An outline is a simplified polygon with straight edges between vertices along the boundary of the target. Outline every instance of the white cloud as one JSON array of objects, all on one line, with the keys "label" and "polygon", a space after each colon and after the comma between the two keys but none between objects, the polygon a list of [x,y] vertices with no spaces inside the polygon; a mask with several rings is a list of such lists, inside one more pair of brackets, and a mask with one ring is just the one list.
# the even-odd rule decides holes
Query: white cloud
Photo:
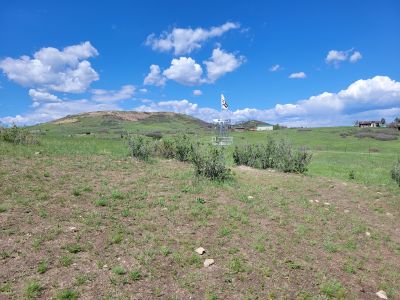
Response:
[{"label": "white cloud", "polygon": [[86,112],[108,110],[119,110],[120,108],[112,104],[98,104],[91,102],[87,100],[77,100],[73,101],[65,101],[50,103],[45,103],[37,107],[32,111],[22,115],[18,115],[14,117],[6,117],[0,118],[0,122],[7,124],[28,125],[50,121],[64,117],[68,115],[76,114]]},{"label": "white cloud", "polygon": [[93,89],[91,90],[92,96],[92,100],[96,101],[97,102],[110,102],[126,100],[131,98],[134,94],[136,89],[135,86],[131,85],[123,85],[120,90],[111,90],[97,89]]},{"label": "white cloud", "polygon": [[196,90],[193,90],[193,95],[196,96],[201,96],[202,95],[202,91],[198,89],[194,89]]},{"label": "white cloud", "polygon": [[212,83],[225,74],[233,71],[239,67],[245,60],[244,56],[236,57],[233,53],[229,53],[224,51],[219,48],[213,50],[211,58],[207,61],[203,61],[207,68],[207,80]]},{"label": "white cloud", "polygon": [[195,85],[201,83],[201,79],[203,71],[200,65],[195,62],[196,61],[189,57],[181,57],[178,59],[173,59],[171,62],[171,66],[163,72],[164,76],[169,79],[177,82],[184,85]]},{"label": "white cloud", "polygon": [[271,66],[269,70],[269,71],[274,72],[281,70],[282,70],[282,67],[278,64]]},{"label": "white cloud", "polygon": [[326,60],[328,63],[336,61],[343,61],[347,60],[348,55],[347,51],[330,50],[327,55]]},{"label": "white cloud", "polygon": [[362,57],[361,53],[358,51],[356,51],[350,56],[349,61],[352,63],[354,63],[361,59]]},{"label": "white cloud", "polygon": [[220,26],[216,27],[212,27],[209,29],[198,28],[194,29],[188,28],[173,28],[171,32],[164,32],[157,38],[155,34],[152,34],[147,37],[145,44],[152,47],[153,50],[161,51],[164,52],[173,51],[175,55],[187,54],[191,52],[196,49],[201,48],[202,44],[209,39],[215,37],[221,36],[226,32],[230,30],[239,28],[241,26],[237,23],[227,22]]},{"label": "white cloud", "polygon": [[298,73],[293,73],[289,75],[289,78],[294,79],[299,79],[306,78],[306,74],[303,72],[296,72]]},{"label": "white cloud", "polygon": [[[264,109],[246,108],[228,112],[232,120],[236,122],[251,119],[256,119],[274,123],[284,124],[290,126],[313,126],[352,125],[355,120],[364,119],[375,119],[383,117],[389,120],[400,115],[400,82],[395,81],[386,76],[376,76],[370,79],[360,80],[353,83],[347,88],[336,93],[324,92],[318,95],[309,97],[308,99],[300,100],[295,103],[279,104],[272,108],[268,109]],[[171,111],[189,114],[209,122],[218,117],[220,112],[214,108],[201,107],[185,99],[183,100],[157,102],[149,102],[137,108],[141,111]]]},{"label": "white cloud", "polygon": [[203,77],[203,70],[200,64],[196,63],[194,59],[190,57],[181,57],[172,59],[170,66],[162,72],[159,66],[154,64],[150,66],[150,73],[144,78],[144,84],[150,85],[163,86],[167,80],[173,80],[181,84],[190,86],[203,84],[204,83],[213,83],[223,75],[236,69],[245,61],[245,57],[241,56],[237,57],[232,53],[225,52],[219,48],[215,48],[212,53],[212,55],[209,60],[203,61],[207,70],[207,77]]},{"label": "white cloud", "polygon": [[353,49],[349,49],[349,50],[342,51],[336,50],[330,50],[327,55],[325,60],[328,64],[332,64],[337,67],[338,67],[340,63],[345,61],[349,61],[352,63],[354,63],[361,59],[362,57],[361,53],[358,51],[354,51]]},{"label": "white cloud", "polygon": [[61,51],[55,48],[49,47],[40,49],[39,51],[35,52],[33,58],[25,55],[17,59],[8,57],[0,61],[0,67],[9,79],[23,86],[27,87],[60,92],[77,93],[84,92],[90,85],[94,81],[99,79],[97,72],[92,68],[90,62],[85,59],[99,55],[97,51],[88,41],[81,44],[66,47]]},{"label": "white cloud", "polygon": [[142,88],[138,90],[142,93],[146,93],[149,91],[145,88]]},{"label": "white cloud", "polygon": [[60,102],[61,100],[56,96],[47,92],[34,89],[30,89],[29,91],[29,95],[32,99],[34,103],[34,106],[38,106],[40,103],[47,102]]},{"label": "white cloud", "polygon": [[160,67],[157,65],[154,64],[150,66],[150,70],[149,74],[145,77],[144,82],[145,85],[151,85],[160,86],[164,86],[166,81],[166,79],[161,73]]},{"label": "white cloud", "polygon": [[[318,126],[351,125],[355,120],[384,118],[391,120],[400,115],[400,83],[386,76],[376,76],[372,78],[358,80],[339,92],[325,92],[293,103],[277,104],[273,107],[268,109],[245,108],[227,112],[233,121],[238,121],[254,119],[291,126],[308,126],[313,127]],[[119,110],[118,106],[111,104],[100,104],[91,102],[87,100],[77,100],[48,103],[44,103],[32,111],[22,116],[0,118],[0,122],[8,124],[14,122],[18,124],[32,124],[57,119],[69,114],[99,110]],[[220,113],[216,108],[202,107],[185,99],[177,100],[156,102],[149,99],[141,99],[142,104],[134,109],[141,111],[169,111],[191,115],[209,122],[218,117]]]}]

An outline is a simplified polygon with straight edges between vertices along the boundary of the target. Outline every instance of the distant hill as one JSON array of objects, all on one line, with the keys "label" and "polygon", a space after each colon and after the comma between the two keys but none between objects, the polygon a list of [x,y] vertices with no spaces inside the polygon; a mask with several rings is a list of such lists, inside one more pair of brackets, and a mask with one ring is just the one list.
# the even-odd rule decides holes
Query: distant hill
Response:
[{"label": "distant hill", "polygon": [[258,126],[273,126],[273,125],[262,121],[254,120],[250,120],[248,121],[240,122],[234,125],[234,127],[242,127],[248,130],[254,128],[256,128]]},{"label": "distant hill", "polygon": [[63,135],[70,135],[74,134],[91,135],[91,134],[108,136],[113,135],[117,136],[127,132],[138,132],[142,133],[155,132],[159,132],[172,133],[180,131],[192,132],[209,130],[211,125],[199,119],[187,115],[168,112],[147,112],[125,111],[98,111],[66,116],[63,118],[31,127],[34,130],[44,131],[48,134]]}]

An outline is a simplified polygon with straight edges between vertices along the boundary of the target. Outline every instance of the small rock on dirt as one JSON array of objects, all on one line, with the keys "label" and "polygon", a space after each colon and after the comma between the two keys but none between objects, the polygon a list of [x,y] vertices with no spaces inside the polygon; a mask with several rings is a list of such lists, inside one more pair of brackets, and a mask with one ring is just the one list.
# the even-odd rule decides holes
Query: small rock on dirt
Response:
[{"label": "small rock on dirt", "polygon": [[347,209],[346,210],[345,208],[344,213],[349,213],[351,211]]},{"label": "small rock on dirt", "polygon": [[37,155],[41,154],[41,152],[35,152],[35,155]]},{"label": "small rock on dirt", "polygon": [[206,252],[204,248],[202,247],[198,247],[200,248],[195,249],[195,252],[201,255],[205,253]]},{"label": "small rock on dirt", "polygon": [[366,233],[365,231],[366,236],[369,237],[371,236],[371,233],[367,231]]},{"label": "small rock on dirt", "polygon": [[204,262],[204,267],[209,267],[214,264],[214,260],[212,259],[206,259]]},{"label": "small rock on dirt", "polygon": [[251,196],[248,196],[249,201],[250,200],[255,198],[254,197],[250,195]]},{"label": "small rock on dirt", "polygon": [[72,232],[76,232],[77,230],[77,228],[73,226],[69,226],[71,227],[68,227],[68,231]]},{"label": "small rock on dirt", "polygon": [[388,299],[386,292],[382,290],[379,291],[375,294],[381,299]]},{"label": "small rock on dirt", "polygon": [[328,206],[332,205],[328,202],[323,203]]}]

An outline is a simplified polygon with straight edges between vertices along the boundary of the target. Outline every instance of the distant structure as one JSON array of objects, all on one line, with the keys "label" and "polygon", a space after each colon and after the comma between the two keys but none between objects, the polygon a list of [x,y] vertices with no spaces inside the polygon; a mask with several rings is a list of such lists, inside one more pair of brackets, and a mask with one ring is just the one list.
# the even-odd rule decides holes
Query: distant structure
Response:
[{"label": "distant structure", "polygon": [[272,125],[264,126],[263,126],[260,125],[256,127],[256,131],[271,131],[273,130],[273,126]]},{"label": "distant structure", "polygon": [[223,94],[221,94],[221,109],[220,118],[218,119],[214,119],[213,122],[215,126],[215,129],[216,133],[214,137],[212,137],[212,141],[214,145],[219,146],[224,146],[231,145],[233,141],[233,137],[229,135],[229,130],[231,126],[231,121],[228,117],[228,105]]},{"label": "distant structure", "polygon": [[357,123],[358,127],[381,127],[381,122],[379,121],[358,121]]}]

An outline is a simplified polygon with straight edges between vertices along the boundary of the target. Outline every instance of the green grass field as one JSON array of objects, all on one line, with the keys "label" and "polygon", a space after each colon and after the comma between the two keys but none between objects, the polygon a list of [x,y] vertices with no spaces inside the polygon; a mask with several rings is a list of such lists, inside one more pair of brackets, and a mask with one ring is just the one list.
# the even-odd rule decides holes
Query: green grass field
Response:
[{"label": "green grass field", "polygon": [[[184,130],[197,140],[210,141],[210,133],[206,125],[189,118],[158,116],[131,123],[101,118],[83,118],[81,122],[60,124],[51,123],[29,128],[39,138],[39,145],[14,145],[0,140],[0,298],[57,299],[216,299],[377,299],[376,292],[383,289],[390,299],[399,299],[400,223],[400,190],[388,173],[400,154],[400,140],[384,141],[340,135],[355,129],[349,127],[319,128],[308,130],[287,129],[271,132],[233,132],[235,144],[263,142],[268,135],[288,139],[297,147],[306,146],[314,155],[308,174],[303,175],[282,173],[272,170],[257,170],[231,164],[233,178],[221,184],[195,177],[193,168],[190,164],[156,158],[147,164],[130,158],[126,140],[118,132],[121,128],[144,133],[155,131],[171,134]],[[215,262],[210,268],[202,266],[206,258],[213,258]],[[207,250],[202,256],[193,251],[199,246]],[[349,171],[354,170],[355,178],[349,179]],[[227,149],[228,157],[233,146]]]}]

